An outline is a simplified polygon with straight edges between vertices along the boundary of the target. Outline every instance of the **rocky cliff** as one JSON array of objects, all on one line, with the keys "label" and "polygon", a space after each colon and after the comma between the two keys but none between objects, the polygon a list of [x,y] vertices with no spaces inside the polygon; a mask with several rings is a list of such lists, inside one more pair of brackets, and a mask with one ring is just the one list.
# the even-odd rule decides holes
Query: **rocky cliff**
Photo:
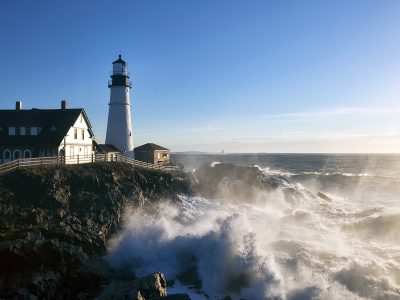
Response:
[{"label": "rocky cliff", "polygon": [[[0,299],[7,299],[136,299],[140,300],[161,299],[190,299],[187,294],[166,296],[166,283],[162,273],[157,273],[137,279],[130,273],[114,272],[103,258],[106,253],[106,244],[109,238],[121,228],[125,210],[129,208],[139,208],[152,214],[153,206],[164,200],[176,205],[181,203],[178,194],[195,194],[202,197],[223,199],[227,201],[256,202],[261,192],[273,192],[280,188],[287,203],[294,203],[301,200],[304,194],[288,180],[280,176],[266,176],[256,167],[241,167],[229,164],[219,164],[214,167],[204,165],[193,173],[170,174],[138,168],[122,163],[96,163],[90,164],[22,169],[0,178]],[[191,285],[197,290],[201,291],[201,282],[198,275],[197,269],[194,267],[177,277],[182,283]],[[325,202],[332,202],[330,198],[320,193],[316,194],[303,190],[310,198]],[[101,285],[108,285],[103,291]]]},{"label": "rocky cliff", "polygon": [[134,168],[130,164],[116,163],[98,163],[81,165],[35,168],[28,168],[0,177],[0,294],[2,299],[55,299],[92,298],[100,291],[99,286],[110,282],[115,275],[102,257],[106,254],[106,240],[122,226],[121,221],[126,207],[143,207],[150,210],[154,202],[165,201],[179,204],[178,194],[190,192],[190,183],[183,173],[174,175],[144,169]]}]

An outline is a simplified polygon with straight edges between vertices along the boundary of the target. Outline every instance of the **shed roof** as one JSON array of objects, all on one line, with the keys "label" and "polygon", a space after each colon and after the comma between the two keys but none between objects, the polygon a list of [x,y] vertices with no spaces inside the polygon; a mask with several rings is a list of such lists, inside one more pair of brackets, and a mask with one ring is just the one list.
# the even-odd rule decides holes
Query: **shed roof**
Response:
[{"label": "shed roof", "polygon": [[[44,110],[40,109],[22,110],[0,110],[0,127],[4,130],[0,130],[0,146],[28,146],[51,145],[59,145],[70,129],[75,123],[81,113],[82,113],[87,124],[90,135],[92,138],[94,136],[91,129],[91,125],[83,108],[78,109],[50,109]],[[8,135],[8,127],[15,127],[13,126],[32,127],[42,127],[41,132],[37,135]]]},{"label": "shed roof", "polygon": [[120,153],[123,151],[121,151],[111,144],[99,144],[99,145],[105,152],[110,153]]},{"label": "shed roof", "polygon": [[144,151],[161,150],[170,150],[168,149],[153,143],[148,143],[143,145],[142,145],[133,149],[136,151]]}]

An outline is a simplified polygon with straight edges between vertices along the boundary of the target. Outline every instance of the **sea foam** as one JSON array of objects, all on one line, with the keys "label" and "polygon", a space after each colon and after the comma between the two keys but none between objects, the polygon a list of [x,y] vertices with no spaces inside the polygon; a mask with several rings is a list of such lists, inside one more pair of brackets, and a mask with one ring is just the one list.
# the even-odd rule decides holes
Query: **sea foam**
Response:
[{"label": "sea foam", "polygon": [[[202,285],[196,290],[207,294],[212,299],[218,299],[230,294],[233,300],[245,299],[400,299],[399,224],[400,213],[396,205],[388,209],[383,206],[365,205],[343,199],[334,199],[333,203],[328,203],[302,188],[304,183],[294,185],[282,179],[279,189],[273,193],[259,192],[256,199],[244,199],[239,196],[235,202],[224,199],[209,199],[182,195],[180,207],[164,203],[154,208],[154,214],[143,210],[135,210],[127,213],[124,231],[120,239],[110,246],[109,263],[116,269],[130,268],[138,277],[155,272],[163,272],[167,279],[179,280],[185,274],[192,272]],[[219,185],[222,190],[227,183],[240,186],[240,182],[226,180]]]}]

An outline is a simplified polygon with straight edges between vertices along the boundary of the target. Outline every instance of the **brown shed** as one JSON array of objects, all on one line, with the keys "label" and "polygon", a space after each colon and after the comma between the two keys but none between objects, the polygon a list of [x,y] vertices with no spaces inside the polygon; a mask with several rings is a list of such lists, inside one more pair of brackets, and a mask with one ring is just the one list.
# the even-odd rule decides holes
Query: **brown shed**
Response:
[{"label": "brown shed", "polygon": [[135,159],[141,161],[154,164],[159,164],[161,165],[168,164],[170,160],[170,150],[161,146],[157,145],[153,143],[148,143],[141,146],[134,148],[134,151]]}]

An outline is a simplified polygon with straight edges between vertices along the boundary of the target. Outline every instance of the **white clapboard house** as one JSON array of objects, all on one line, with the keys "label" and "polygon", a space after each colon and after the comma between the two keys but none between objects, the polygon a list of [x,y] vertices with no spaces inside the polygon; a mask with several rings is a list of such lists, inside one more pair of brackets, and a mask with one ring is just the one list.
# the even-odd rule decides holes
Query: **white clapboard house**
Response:
[{"label": "white clapboard house", "polygon": [[79,155],[81,157],[91,157],[93,150],[93,141],[94,137],[89,120],[83,108],[75,109],[67,109],[67,105],[66,101],[61,101],[61,109],[35,109],[23,110],[21,102],[16,102],[16,110],[0,110],[0,163],[3,163],[20,158],[64,156],[64,154],[69,157],[73,158]]}]

